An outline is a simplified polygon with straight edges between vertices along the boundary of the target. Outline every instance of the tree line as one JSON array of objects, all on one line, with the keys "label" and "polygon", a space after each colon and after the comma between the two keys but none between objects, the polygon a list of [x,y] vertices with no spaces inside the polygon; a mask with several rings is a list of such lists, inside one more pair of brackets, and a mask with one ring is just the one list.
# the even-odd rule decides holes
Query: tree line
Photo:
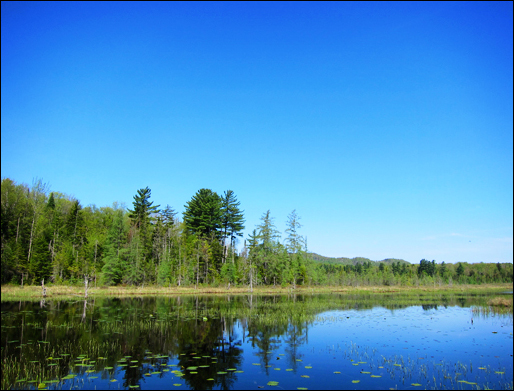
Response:
[{"label": "tree line", "polygon": [[[512,264],[438,264],[423,259],[418,266],[399,262],[390,264],[363,262],[352,265],[343,265],[315,262],[308,252],[306,238],[300,234],[300,217],[294,209],[287,218],[284,236],[277,230],[269,210],[263,213],[259,223],[247,238],[242,238],[245,222],[244,213],[234,192],[230,189],[220,195],[210,189],[200,189],[186,204],[182,219],[177,217],[177,213],[169,204],[162,208],[151,201],[151,191],[148,187],[137,190],[131,210],[116,203],[109,207],[84,206],[75,198],[59,192],[50,192],[48,186],[40,180],[35,180],[31,186],[19,184],[8,178],[3,178],[1,184],[1,283],[38,284],[43,280],[59,284],[81,282],[85,275],[99,285],[140,285],[157,284],[165,286],[208,285],[248,285],[250,289],[258,285],[278,285],[295,287],[299,285],[410,285],[420,284],[512,282]],[[237,252],[236,245],[242,239],[242,250]]]}]

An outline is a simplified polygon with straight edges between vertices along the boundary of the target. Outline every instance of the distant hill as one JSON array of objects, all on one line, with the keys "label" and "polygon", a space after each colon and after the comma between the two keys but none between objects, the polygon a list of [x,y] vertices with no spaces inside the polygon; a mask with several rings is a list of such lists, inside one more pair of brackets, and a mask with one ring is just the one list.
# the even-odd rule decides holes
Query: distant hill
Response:
[{"label": "distant hill", "polygon": [[309,253],[313,260],[320,263],[324,263],[346,265],[355,265],[359,263],[370,262],[373,264],[376,263],[382,263],[391,264],[394,262],[400,262],[400,264],[410,264],[410,263],[402,259],[389,258],[382,260],[378,261],[374,261],[367,258],[361,257],[350,258],[342,257],[337,258],[333,257],[327,257],[314,253]]}]

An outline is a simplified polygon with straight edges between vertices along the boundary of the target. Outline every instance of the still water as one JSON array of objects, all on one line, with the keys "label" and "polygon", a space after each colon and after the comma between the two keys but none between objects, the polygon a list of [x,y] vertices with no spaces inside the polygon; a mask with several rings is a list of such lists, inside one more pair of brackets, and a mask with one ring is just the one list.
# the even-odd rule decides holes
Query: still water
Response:
[{"label": "still water", "polygon": [[108,298],[85,301],[1,302],[2,388],[21,389],[195,389],[426,389],[475,389],[480,388],[511,389],[513,384],[513,313],[499,314],[485,310],[488,296],[456,295],[415,296],[330,294],[326,295],[253,296],[200,296],[133,298]]}]

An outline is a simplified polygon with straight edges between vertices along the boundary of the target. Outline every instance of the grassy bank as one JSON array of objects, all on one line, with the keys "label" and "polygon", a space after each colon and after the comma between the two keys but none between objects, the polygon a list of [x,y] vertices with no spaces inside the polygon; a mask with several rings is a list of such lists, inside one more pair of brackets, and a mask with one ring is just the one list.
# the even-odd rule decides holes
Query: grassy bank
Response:
[{"label": "grassy bank", "polygon": [[[458,285],[451,286],[422,286],[418,287],[396,286],[363,286],[359,287],[339,286],[300,286],[294,290],[289,287],[260,286],[253,289],[255,295],[302,293],[335,293],[358,294],[414,294],[447,293],[475,293],[513,291],[513,284]],[[196,290],[194,286],[184,287],[169,287],[151,286],[141,287],[129,286],[125,287],[118,286],[114,287],[91,287],[88,291],[88,297],[111,297],[157,295],[202,295],[215,294],[219,295],[234,294],[250,294],[248,286],[240,287],[224,287],[201,286]],[[42,300],[42,286],[27,286],[23,287],[11,285],[2,285],[1,290],[1,301],[26,300]],[[84,298],[84,287],[76,286],[47,285],[46,299],[69,299]]]}]

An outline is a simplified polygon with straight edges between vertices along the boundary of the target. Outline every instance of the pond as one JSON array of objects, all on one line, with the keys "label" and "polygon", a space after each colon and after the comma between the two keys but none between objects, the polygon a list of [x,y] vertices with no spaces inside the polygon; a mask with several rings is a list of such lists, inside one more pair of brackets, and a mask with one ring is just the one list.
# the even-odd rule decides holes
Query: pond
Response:
[{"label": "pond", "polygon": [[313,294],[281,296],[183,296],[135,298],[101,298],[87,301],[5,302],[1,303],[2,389],[313,389],[475,389],[480,388],[513,389],[513,313],[500,314],[490,310],[487,295],[383,295]]}]

